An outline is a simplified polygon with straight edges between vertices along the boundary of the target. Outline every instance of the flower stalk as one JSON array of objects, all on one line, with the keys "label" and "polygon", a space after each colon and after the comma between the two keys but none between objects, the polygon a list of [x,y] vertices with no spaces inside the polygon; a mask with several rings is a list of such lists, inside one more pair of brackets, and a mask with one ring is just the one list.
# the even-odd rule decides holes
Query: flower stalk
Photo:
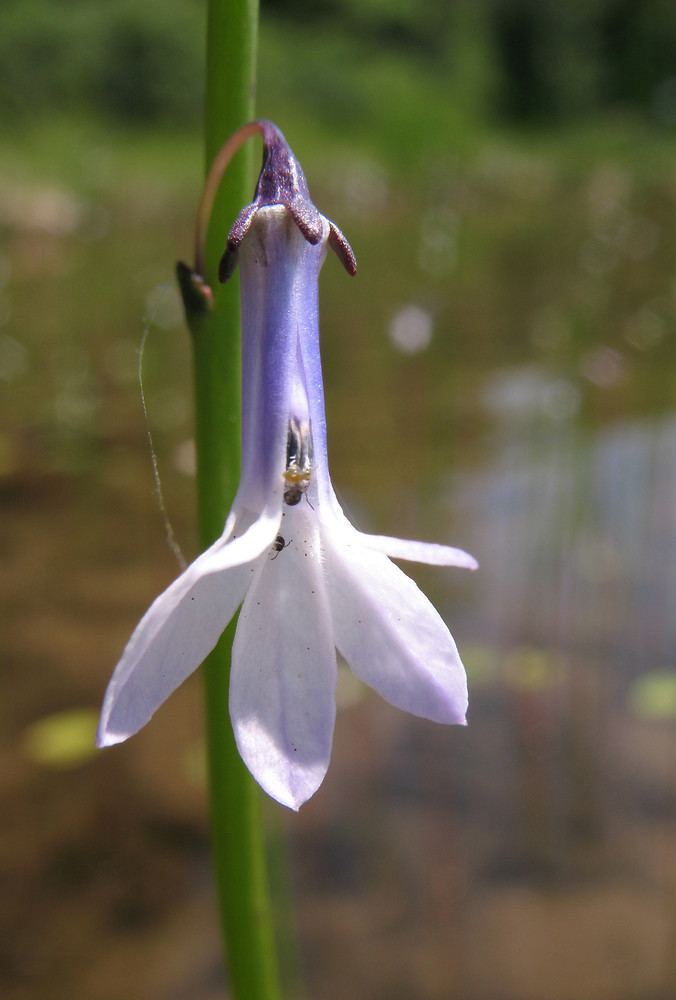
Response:
[{"label": "flower stalk", "polygon": [[[235,1000],[278,1000],[280,994],[260,811],[260,793],[241,760],[235,744],[227,710],[233,626],[228,629],[206,661],[204,672],[207,756],[212,850],[231,994]],[[222,532],[224,511],[229,510],[238,482],[240,442],[240,355],[238,287],[220,286],[211,302],[199,287],[185,302],[193,341],[199,537],[204,549]],[[208,171],[224,141],[243,123],[253,118],[256,71],[258,0],[208,0],[205,115],[205,160]],[[251,149],[240,150],[203,219],[206,250],[200,269],[207,288],[214,287],[225,235],[252,188]],[[181,284],[185,291],[188,276],[185,272]]]}]

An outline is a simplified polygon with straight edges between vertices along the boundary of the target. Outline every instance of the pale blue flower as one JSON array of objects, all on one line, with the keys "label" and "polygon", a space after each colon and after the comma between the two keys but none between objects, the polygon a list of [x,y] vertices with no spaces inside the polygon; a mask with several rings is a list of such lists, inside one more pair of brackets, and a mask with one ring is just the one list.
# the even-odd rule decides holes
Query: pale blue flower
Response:
[{"label": "pale blue flower", "polygon": [[342,234],[311,204],[301,169],[279,133],[267,124],[266,159],[254,204],[245,209],[233,229],[221,273],[227,277],[237,259],[241,267],[242,345],[242,468],[240,485],[222,535],[153,603],[134,632],[111,679],[103,706],[98,739],[101,747],[123,741],[144,726],[158,707],[206,657],[241,604],[234,645],[230,691],[230,715],[239,751],[251,773],[270,796],[296,810],[320,786],[329,764],[335,717],[336,649],[342,654],[355,675],[400,709],[438,722],[464,724],[467,705],[466,676],[450,631],[424,594],[388,557],[473,569],[477,562],[464,551],[444,546],[359,533],[347,520],[336,498],[328,471],[325,413],[318,330],[318,276],[329,242],[352,271],[355,261]]}]

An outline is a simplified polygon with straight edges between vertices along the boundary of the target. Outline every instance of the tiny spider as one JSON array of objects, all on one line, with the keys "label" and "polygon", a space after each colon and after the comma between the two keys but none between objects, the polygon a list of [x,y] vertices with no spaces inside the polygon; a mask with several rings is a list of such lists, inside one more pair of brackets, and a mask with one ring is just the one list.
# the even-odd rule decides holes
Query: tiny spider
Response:
[{"label": "tiny spider", "polygon": [[272,547],[275,553],[271,558],[273,560],[277,558],[280,552],[291,544],[291,539],[287,543],[282,535],[277,535]]}]

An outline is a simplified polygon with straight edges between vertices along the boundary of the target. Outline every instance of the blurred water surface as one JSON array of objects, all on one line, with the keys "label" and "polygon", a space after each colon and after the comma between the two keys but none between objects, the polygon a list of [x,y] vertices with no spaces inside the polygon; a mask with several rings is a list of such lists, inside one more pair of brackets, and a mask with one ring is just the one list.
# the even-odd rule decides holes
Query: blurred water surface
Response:
[{"label": "blurred water surface", "polygon": [[[365,530],[443,541],[469,548],[482,563],[478,573],[409,567],[451,626],[468,666],[472,699],[468,729],[448,729],[407,717],[343,677],[333,765],[321,790],[296,818],[270,804],[276,851],[289,853],[290,881],[276,887],[295,901],[299,947],[287,957],[290,978],[300,969],[308,997],[407,1000],[670,1000],[676,993],[676,531],[676,234],[676,192],[669,157],[599,142],[580,154],[574,135],[560,144],[488,136],[460,158],[442,147],[411,175],[348,143],[321,150],[288,129],[319,205],[347,231],[361,266],[352,283],[329,258],[322,277],[322,338],[334,483],[353,520]],[[0,500],[2,504],[5,692],[0,709],[0,787],[3,803],[0,981],[4,998],[209,1000],[223,995],[205,821],[199,678],[192,678],[131,743],[95,756],[88,751],[92,716],[120,650],[146,605],[177,571],[158,510],[137,381],[138,343],[147,324],[146,397],[169,512],[186,553],[195,554],[189,347],[172,278],[173,261],[187,253],[200,168],[196,142],[188,138],[178,161],[161,142],[121,150],[123,138],[73,134],[78,169],[23,168],[36,157],[8,149],[0,176]]]}]

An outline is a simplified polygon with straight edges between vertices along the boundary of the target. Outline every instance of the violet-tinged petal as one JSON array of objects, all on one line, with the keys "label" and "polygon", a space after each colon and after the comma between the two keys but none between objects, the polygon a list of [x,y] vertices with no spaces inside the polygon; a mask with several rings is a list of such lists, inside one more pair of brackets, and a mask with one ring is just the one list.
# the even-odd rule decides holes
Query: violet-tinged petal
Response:
[{"label": "violet-tinged petal", "polygon": [[359,539],[368,548],[385,553],[388,557],[441,566],[450,566],[472,570],[476,570],[479,564],[475,558],[463,550],[445,545],[417,541],[392,537],[359,533]]},{"label": "violet-tinged petal", "polygon": [[230,712],[239,752],[253,776],[270,796],[296,811],[320,787],[329,763],[335,717],[336,655],[321,563],[317,527],[309,511],[290,510],[283,527],[287,547],[271,554],[259,567],[240,614],[234,645],[230,693]]},{"label": "violet-tinged petal", "polygon": [[248,562],[227,569],[223,569],[223,554],[230,546],[221,539],[194,561],[182,575],[154,601],[133,633],[114,672],[106,692],[97,737],[97,746],[107,746],[124,741],[144,726],[160,705],[200,664],[211,651],[242,600],[252,574]]},{"label": "violet-tinged petal", "polygon": [[311,325],[317,338],[317,277],[326,248],[308,244],[283,207],[261,207],[241,248],[242,360],[242,468],[238,498],[242,504],[260,510],[276,496],[281,507],[289,419],[292,415],[292,389],[299,382],[298,344]]},{"label": "violet-tinged petal", "polygon": [[298,327],[299,364],[302,369],[303,378],[311,424],[314,456],[314,485],[313,494],[319,503],[331,508],[334,498],[328,467],[327,434],[322,368],[319,339],[318,277],[325,255],[326,243],[316,248],[312,248],[308,256],[312,260],[315,270],[313,281],[308,283],[304,291],[304,302],[305,322]]},{"label": "violet-tinged petal", "polygon": [[453,639],[445,623],[414,582],[409,578],[384,555],[363,546],[356,532],[337,531],[332,535],[324,533],[327,584],[332,612],[336,645],[357,677],[376,690],[387,700],[400,709],[436,722],[464,724],[467,705],[466,676]]}]

